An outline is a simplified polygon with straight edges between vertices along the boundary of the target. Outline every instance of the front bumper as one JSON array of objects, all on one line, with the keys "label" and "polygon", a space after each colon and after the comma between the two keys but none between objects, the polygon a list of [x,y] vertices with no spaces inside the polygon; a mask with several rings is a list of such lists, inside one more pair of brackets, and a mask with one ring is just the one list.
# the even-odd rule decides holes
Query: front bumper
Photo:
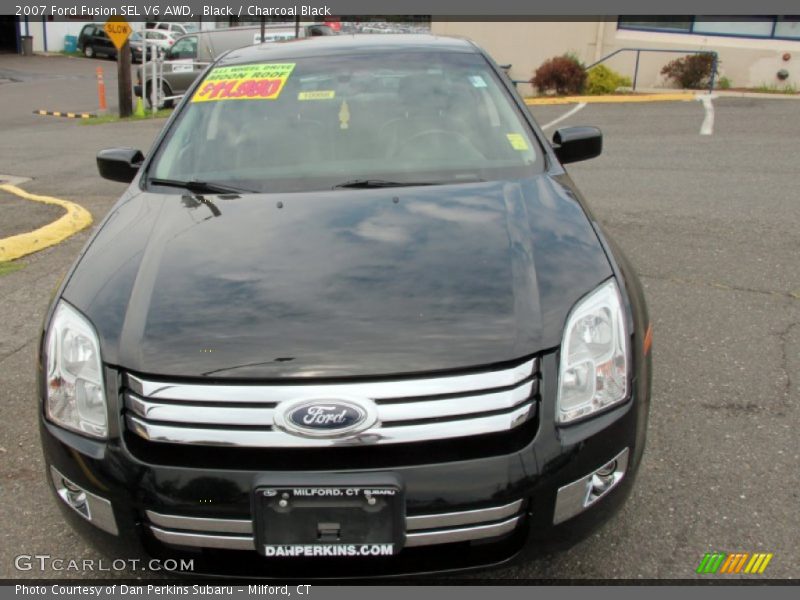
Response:
[{"label": "front bumper", "polygon": [[[629,492],[643,449],[649,397],[648,377],[635,379],[633,397],[626,404],[584,423],[558,430],[553,424],[550,382],[557,380],[555,356],[543,357],[539,415],[529,442],[513,452],[436,462],[436,455],[421,463],[383,468],[336,469],[316,472],[358,475],[389,473],[399,478],[406,492],[407,544],[397,556],[373,558],[265,558],[256,552],[252,531],[252,495],[256,480],[268,472],[291,473],[291,465],[260,469],[250,461],[237,468],[213,466],[214,449],[209,449],[208,467],[190,463],[157,464],[132,450],[130,440],[123,435],[101,443],[67,432],[42,419],[41,434],[48,470],[53,469],[80,487],[111,503],[117,535],[107,533],[67,506],[57,494],[58,503],[73,526],[109,556],[116,558],[192,558],[194,573],[248,577],[308,577],[310,571],[320,578],[400,575],[451,571],[501,564],[515,558],[526,559],[538,552],[574,542],[609,517]],[[564,493],[557,509],[559,493],[623,454],[626,464],[620,480],[602,497],[575,516],[556,524],[564,514]],[[573,486],[571,495],[573,508],[576,496]]]}]

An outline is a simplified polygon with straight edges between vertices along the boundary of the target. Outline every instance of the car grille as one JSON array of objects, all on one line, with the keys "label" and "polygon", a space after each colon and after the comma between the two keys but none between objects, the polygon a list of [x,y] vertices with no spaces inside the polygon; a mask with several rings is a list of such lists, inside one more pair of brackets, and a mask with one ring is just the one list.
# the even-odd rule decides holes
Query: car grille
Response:
[{"label": "car grille", "polygon": [[[173,382],[128,374],[123,392],[126,424],[129,431],[146,441],[167,444],[214,446],[248,448],[309,448],[378,446],[429,442],[508,432],[529,421],[536,413],[537,376],[537,360],[532,359],[504,369],[445,376],[345,383],[293,382],[264,385],[223,383]],[[296,436],[277,429],[273,425],[274,409],[279,403],[303,397],[342,398],[351,396],[370,398],[377,406],[380,424],[360,434],[338,439],[314,439]]]},{"label": "car grille", "polygon": [[[523,500],[518,500],[508,504],[467,511],[406,516],[406,537],[405,548],[491,539],[511,533],[519,524],[523,516],[521,511]],[[147,509],[146,514],[150,531],[161,542],[181,546],[238,550],[255,550],[252,519],[227,519],[196,517],[164,514]]]}]

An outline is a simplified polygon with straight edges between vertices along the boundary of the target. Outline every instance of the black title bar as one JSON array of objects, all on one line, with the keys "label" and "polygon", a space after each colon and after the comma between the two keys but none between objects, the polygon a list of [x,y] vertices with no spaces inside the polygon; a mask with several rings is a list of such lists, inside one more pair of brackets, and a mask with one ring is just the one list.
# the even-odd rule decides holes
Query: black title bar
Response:
[{"label": "black title bar", "polygon": [[101,20],[117,14],[131,20],[193,20],[223,17],[252,20],[259,12],[279,16],[320,19],[326,16],[359,15],[430,15],[436,17],[572,17],[608,15],[727,15],[731,16],[788,15],[800,13],[800,8],[795,0],[761,0],[756,3],[751,0],[665,0],[657,3],[638,0],[605,0],[601,2],[589,0],[530,1],[510,0],[326,0],[305,2],[283,2],[276,0],[185,0],[144,2],[135,0],[51,0],[29,1],[11,0],[0,5],[0,14],[9,14],[22,17],[50,17]]}]

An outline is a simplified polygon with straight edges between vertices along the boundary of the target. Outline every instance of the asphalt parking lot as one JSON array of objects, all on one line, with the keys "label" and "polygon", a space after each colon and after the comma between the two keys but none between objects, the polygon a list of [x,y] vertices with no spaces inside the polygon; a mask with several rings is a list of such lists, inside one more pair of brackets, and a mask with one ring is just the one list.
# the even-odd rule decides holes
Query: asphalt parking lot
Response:
[{"label": "asphalt parking lot", "polygon": [[[601,158],[568,168],[598,217],[636,265],[644,283],[655,331],[653,397],[648,442],[637,485],[622,511],[594,535],[565,552],[518,567],[494,570],[481,576],[508,578],[691,578],[705,552],[770,552],[775,555],[762,577],[794,578],[800,564],[800,446],[797,434],[800,423],[800,207],[797,178],[800,170],[800,101],[780,99],[717,98],[713,135],[698,134],[706,113],[698,101],[631,104],[589,104],[547,131],[563,125],[590,124],[602,128],[606,142]],[[85,231],[54,247],[19,260],[20,269],[0,275],[0,503],[3,507],[0,549],[0,578],[109,577],[115,574],[14,568],[14,557],[25,553],[86,560],[100,556],[65,525],[46,486],[37,429],[34,372],[35,349],[44,312],[57,284],[89,235]],[[114,62],[82,59],[0,56],[0,173],[32,178],[21,186],[30,192],[57,196],[83,205],[99,222],[125,186],[101,180],[96,171],[95,152],[108,146],[132,146],[146,150],[164,121],[82,125],[78,121],[32,115],[31,110],[93,110],[96,106],[94,66],[105,66],[110,98],[115,87]],[[22,232],[49,216],[26,210],[24,202],[1,196],[0,235]],[[531,111],[545,125],[572,110],[572,106],[539,106]]]}]

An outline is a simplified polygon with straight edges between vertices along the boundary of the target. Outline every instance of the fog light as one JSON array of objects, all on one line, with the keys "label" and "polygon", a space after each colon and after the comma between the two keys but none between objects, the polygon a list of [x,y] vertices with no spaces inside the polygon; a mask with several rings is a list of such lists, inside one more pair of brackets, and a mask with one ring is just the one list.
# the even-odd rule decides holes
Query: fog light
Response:
[{"label": "fog light", "polygon": [[602,478],[605,478],[613,474],[617,467],[617,461],[611,461],[596,471],[595,475]]},{"label": "fog light", "polygon": [[621,453],[598,469],[571,483],[562,487],[558,490],[554,515],[554,525],[562,522],[585,510],[606,494],[620,482],[626,472],[628,460],[629,451],[626,447]]},{"label": "fog light", "polygon": [[62,481],[64,488],[63,496],[60,492],[59,494],[68,505],[91,521],[91,517],[87,503],[87,499],[85,491],[68,480],[62,477]]},{"label": "fog light", "polygon": [[592,484],[591,495],[598,497],[602,495],[611,488],[614,482],[613,473],[605,476],[601,476],[598,474],[593,475],[592,480]]},{"label": "fog light", "polygon": [[52,481],[58,495],[64,503],[82,517],[97,527],[114,535],[118,535],[118,530],[110,501],[94,494],[82,488],[67,478],[51,466],[50,468]]},{"label": "fog light", "polygon": [[617,470],[617,461],[615,460],[608,463],[596,471],[592,477],[592,485],[591,494],[597,497],[602,495],[612,487],[615,481],[615,473]]}]

